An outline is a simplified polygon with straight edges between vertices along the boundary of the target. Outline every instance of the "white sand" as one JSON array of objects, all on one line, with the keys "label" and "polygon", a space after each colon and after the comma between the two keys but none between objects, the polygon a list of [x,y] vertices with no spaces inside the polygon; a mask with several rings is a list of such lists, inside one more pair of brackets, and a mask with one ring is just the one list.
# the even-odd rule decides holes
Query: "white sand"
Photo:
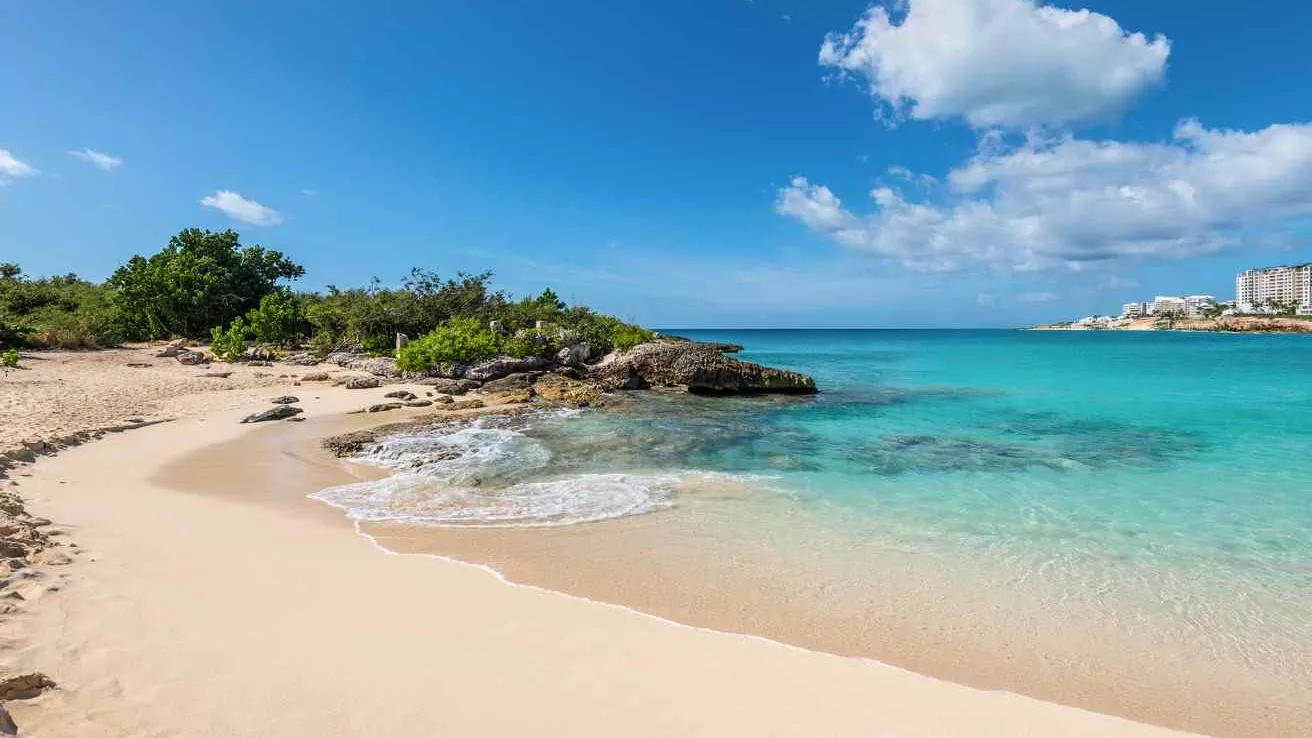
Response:
[{"label": "white sand", "polygon": [[[1008,694],[978,691],[873,663],[806,652],[765,641],[681,627],[631,611],[503,582],[486,570],[440,559],[385,554],[324,505],[255,505],[261,490],[234,490],[234,497],[172,490],[157,479],[161,466],[186,454],[249,433],[276,433],[291,426],[254,429],[235,420],[259,405],[252,399],[244,408],[211,412],[106,438],[38,462],[20,487],[33,512],[59,522],[79,546],[72,565],[53,567],[29,589],[22,615],[3,625],[4,666],[44,670],[62,689],[9,706],[25,735],[43,738],[94,736],[370,736],[885,736],[892,738],[971,736],[1163,736],[1183,734]],[[324,387],[302,404],[311,420],[361,405],[362,394]],[[313,472],[290,457],[281,473]]]}]

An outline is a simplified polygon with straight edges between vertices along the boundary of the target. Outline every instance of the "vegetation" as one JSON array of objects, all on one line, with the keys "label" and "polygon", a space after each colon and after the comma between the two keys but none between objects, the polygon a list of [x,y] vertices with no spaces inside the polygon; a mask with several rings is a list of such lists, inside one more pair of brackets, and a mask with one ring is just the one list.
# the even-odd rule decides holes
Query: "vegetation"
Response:
[{"label": "vegetation", "polygon": [[564,347],[586,342],[595,356],[615,348],[626,349],[654,337],[653,332],[585,307],[568,305],[549,289],[534,297],[516,299],[490,286],[492,273],[465,274],[445,279],[428,270],[414,268],[398,287],[386,287],[375,279],[368,286],[342,289],[332,285],[323,293],[294,293],[285,283],[304,276],[304,269],[279,252],[241,243],[237,233],[187,229],[174,236],[162,250],[150,256],[134,256],[101,285],[71,275],[29,280],[15,264],[0,264],[0,347],[95,348],[132,340],[181,337],[210,340],[215,357],[232,360],[242,356],[248,341],[286,346],[306,344],[319,355],[342,350],[391,355],[398,332],[414,339],[397,357],[403,369],[422,372],[443,364],[472,362],[498,355],[550,357]]},{"label": "vegetation", "polygon": [[277,251],[270,251],[258,246],[241,246],[238,234],[230,230],[218,233],[196,229],[186,229],[171,239],[164,249],[148,258],[138,255],[114,272],[107,283],[114,291],[114,297],[133,336],[142,338],[199,337],[214,326],[224,325],[258,307],[264,297],[278,289],[280,281],[298,279],[305,270]]},{"label": "vegetation", "polygon": [[9,368],[14,368],[18,367],[21,359],[20,355],[16,350],[11,348],[0,354],[0,367]]}]

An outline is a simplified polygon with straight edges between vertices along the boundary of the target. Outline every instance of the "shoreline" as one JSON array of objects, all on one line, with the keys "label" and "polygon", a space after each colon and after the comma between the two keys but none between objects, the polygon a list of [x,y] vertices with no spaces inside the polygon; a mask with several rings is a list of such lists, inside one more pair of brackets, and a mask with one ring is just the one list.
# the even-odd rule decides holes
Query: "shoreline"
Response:
[{"label": "shoreline", "polygon": [[[408,556],[384,556],[335,509],[303,497],[284,510],[272,478],[255,488],[234,492],[230,480],[207,478],[205,490],[179,491],[159,482],[169,462],[234,439],[268,446],[279,431],[323,433],[320,420],[258,429],[235,425],[236,411],[223,411],[181,421],[166,432],[150,428],[67,451],[32,468],[23,490],[33,508],[71,528],[83,554],[32,607],[30,636],[17,655],[24,666],[45,668],[64,688],[10,707],[24,729],[63,735],[119,735],[101,727],[149,726],[157,733],[219,735],[313,735],[310,725],[332,726],[336,734],[430,735],[433,725],[537,736],[568,729],[599,735],[617,730],[637,735],[825,732],[867,732],[877,725],[909,735],[1174,735],[1178,733],[1007,693],[983,692],[873,662],[829,656],[761,639],[700,630],[616,606],[500,581],[476,565]],[[439,651],[461,651],[458,673],[486,673],[488,658],[520,673],[510,694],[541,709],[537,715],[500,715],[472,689],[458,689],[432,710],[433,688],[450,681],[431,659],[417,657],[414,640]],[[326,663],[313,651],[341,639],[311,612],[339,626],[399,619],[400,632],[373,632],[386,664],[353,640]],[[410,722],[370,709],[388,727],[355,725],[292,679],[274,666],[322,682],[313,690],[410,715]],[[278,451],[286,479],[305,479],[306,461]],[[562,663],[590,688],[580,693],[558,683]],[[361,396],[323,390],[325,395],[343,412]],[[641,711],[597,709],[600,694]],[[248,534],[236,550],[227,531],[232,524]],[[399,686],[394,690],[372,686],[383,673]],[[297,573],[262,571],[270,559]],[[201,593],[194,584],[197,571],[209,573]],[[897,695],[871,706],[871,694]],[[370,596],[342,597],[356,587]],[[231,715],[231,704],[242,704],[242,716]],[[464,606],[453,614],[449,594]],[[680,703],[674,713],[655,705]],[[803,686],[825,682],[824,692]],[[133,695],[153,695],[137,705]]]}]

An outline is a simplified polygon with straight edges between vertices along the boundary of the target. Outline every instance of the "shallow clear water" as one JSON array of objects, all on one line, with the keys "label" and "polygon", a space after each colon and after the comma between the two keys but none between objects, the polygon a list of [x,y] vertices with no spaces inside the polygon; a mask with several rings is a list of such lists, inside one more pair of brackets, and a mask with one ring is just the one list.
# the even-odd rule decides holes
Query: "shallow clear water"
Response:
[{"label": "shallow clear water", "polygon": [[731,475],[762,491],[761,501],[782,496],[811,523],[862,546],[964,562],[995,586],[1033,585],[1051,603],[1082,597],[1092,612],[1130,629],[1141,620],[1176,640],[1259,664],[1279,662],[1296,674],[1312,672],[1312,341],[1305,337],[1189,333],[954,331],[688,331],[689,337],[745,344],[741,358],[812,374],[823,391],[817,397],[698,398],[666,393],[631,393],[607,410],[484,420],[477,426],[392,441],[373,458],[402,471],[392,479],[324,491],[321,496],[361,519],[460,525],[563,525],[677,508],[707,476]]}]

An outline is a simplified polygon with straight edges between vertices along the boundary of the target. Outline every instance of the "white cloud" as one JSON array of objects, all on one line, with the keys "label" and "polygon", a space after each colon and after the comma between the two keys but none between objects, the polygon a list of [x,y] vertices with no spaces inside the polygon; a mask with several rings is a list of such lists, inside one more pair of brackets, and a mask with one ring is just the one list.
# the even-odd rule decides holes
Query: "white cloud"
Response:
[{"label": "white cloud", "polygon": [[1181,258],[1214,252],[1250,240],[1262,240],[1261,228],[1312,216],[1312,124],[1273,125],[1255,132],[1205,129],[1194,119],[1180,122],[1171,141],[1156,143],[1034,137],[1009,145],[995,137],[986,137],[978,153],[949,173],[947,184],[928,194],[910,197],[894,187],[879,186],[870,193],[874,211],[861,215],[846,209],[831,190],[798,176],[778,192],[775,209],[853,249],[928,271],[951,271],[976,263],[1011,271],[1079,267],[1085,263],[1129,257]]},{"label": "white cloud", "polygon": [[304,188],[300,190],[302,194],[308,196],[316,196],[319,194],[315,189]]},{"label": "white cloud", "polygon": [[235,192],[222,190],[204,198],[199,202],[204,206],[214,208],[223,212],[230,218],[239,222],[257,226],[276,226],[282,222],[282,215],[277,211],[252,200],[248,200]]},{"label": "white cloud", "polygon": [[10,180],[37,174],[38,170],[14,157],[8,149],[0,149],[0,185],[7,184]]},{"label": "white cloud", "polygon": [[121,158],[88,148],[81,150],[70,150],[68,154],[89,163],[106,171],[112,170],[120,166],[124,163]]},{"label": "white cloud", "polygon": [[1024,127],[1114,118],[1136,96],[1162,81],[1171,43],[1160,34],[1150,41],[1144,34],[1124,31],[1112,18],[1086,10],[1073,11],[1039,4],[1033,0],[896,0],[893,12],[876,3],[848,33],[829,33],[820,51],[820,64],[864,78],[881,106],[881,115],[918,119],[963,118],[973,127]]}]

